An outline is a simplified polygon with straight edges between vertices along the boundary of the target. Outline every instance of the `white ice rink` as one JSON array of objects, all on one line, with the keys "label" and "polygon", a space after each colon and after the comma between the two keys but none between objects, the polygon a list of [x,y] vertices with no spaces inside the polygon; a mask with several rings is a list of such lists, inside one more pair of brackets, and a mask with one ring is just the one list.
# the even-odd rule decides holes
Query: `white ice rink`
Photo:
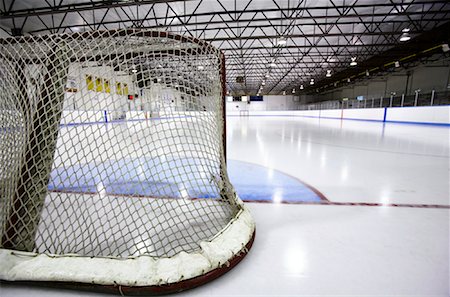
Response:
[{"label": "white ice rink", "polygon": [[[228,159],[258,164],[268,168],[268,173],[276,170],[297,178],[321,192],[330,201],[317,204],[299,203],[247,203],[256,221],[257,233],[253,248],[241,264],[219,279],[200,287],[174,296],[425,296],[449,296],[449,228],[450,217],[449,184],[449,127],[326,119],[251,116],[251,117],[227,117]],[[94,293],[2,284],[0,296],[100,296]]]}]

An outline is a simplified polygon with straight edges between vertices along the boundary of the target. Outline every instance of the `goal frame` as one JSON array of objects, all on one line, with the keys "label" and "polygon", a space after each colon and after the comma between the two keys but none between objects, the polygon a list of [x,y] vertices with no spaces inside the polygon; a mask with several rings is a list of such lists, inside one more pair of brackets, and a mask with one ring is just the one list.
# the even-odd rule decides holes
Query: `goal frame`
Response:
[{"label": "goal frame", "polygon": [[[5,264],[0,270],[0,280],[5,283],[42,285],[99,291],[134,295],[157,294],[177,292],[195,287],[210,281],[229,271],[243,259],[252,246],[255,236],[255,225],[247,208],[240,202],[240,212],[218,235],[209,242],[201,242],[202,250],[194,253],[179,253],[173,257],[153,259],[149,256],[141,255],[134,258],[121,259],[113,258],[99,258],[94,260],[85,256],[75,256],[40,254],[28,251],[19,251],[5,247],[0,247],[0,262]],[[152,263],[148,268],[165,270],[169,267],[177,267],[178,271],[165,274],[168,278],[139,280],[134,283],[132,279],[96,279],[95,275],[73,274],[76,268],[82,267],[87,264],[97,265],[101,263],[114,262],[113,273],[121,274],[121,270],[125,269],[126,265],[137,260]],[[192,42],[207,47],[213,47],[209,44],[199,39],[165,32],[127,29],[123,30],[111,30],[117,33],[125,35],[138,32],[147,37],[164,37],[185,42]],[[226,88],[225,55],[221,52],[220,72],[222,89],[222,127],[223,157],[226,162]],[[47,36],[21,37],[19,42],[40,39],[45,40]],[[185,268],[192,262],[200,258],[202,263],[193,269]],[[98,37],[109,36],[111,31],[95,31]],[[86,32],[70,34],[71,38],[84,38]],[[74,269],[69,277],[64,277],[66,267]],[[17,42],[17,38],[9,38],[5,40],[0,39],[0,44],[13,40]],[[35,270],[44,263],[46,265],[39,271]],[[52,268],[52,263],[56,264],[56,269]],[[68,34],[59,36],[63,39]]]}]

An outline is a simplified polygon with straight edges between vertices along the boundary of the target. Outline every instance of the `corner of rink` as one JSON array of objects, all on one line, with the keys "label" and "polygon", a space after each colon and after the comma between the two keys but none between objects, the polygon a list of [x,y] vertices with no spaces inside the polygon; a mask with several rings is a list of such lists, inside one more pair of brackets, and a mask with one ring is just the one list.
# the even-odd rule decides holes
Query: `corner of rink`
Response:
[{"label": "corner of rink", "polygon": [[[156,258],[144,255],[132,258],[121,259],[117,258],[99,258],[85,257],[74,254],[58,255],[50,255],[16,251],[4,249],[0,249],[0,279],[7,281],[15,281],[57,283],[57,282],[82,283],[90,285],[109,286],[146,287],[170,285],[202,276],[212,271],[228,265],[231,260],[246,253],[253,239],[255,230],[255,224],[248,209],[243,204],[241,209],[235,218],[215,237],[210,241],[200,242],[201,250],[191,253],[181,252],[171,258]],[[225,272],[219,273],[216,277],[228,271],[227,268]],[[196,285],[209,281],[208,279]]]}]

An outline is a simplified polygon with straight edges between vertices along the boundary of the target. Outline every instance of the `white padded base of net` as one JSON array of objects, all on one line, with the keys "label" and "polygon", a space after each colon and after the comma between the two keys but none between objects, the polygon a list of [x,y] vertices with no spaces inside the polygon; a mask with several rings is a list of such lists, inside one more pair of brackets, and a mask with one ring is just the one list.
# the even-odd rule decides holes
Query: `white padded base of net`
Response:
[{"label": "white padded base of net", "polygon": [[226,263],[245,249],[245,245],[250,241],[256,226],[247,208],[243,207],[233,220],[215,237],[210,241],[200,242],[200,250],[191,253],[181,252],[170,258],[158,258],[145,255],[127,258],[107,258],[85,257],[77,255],[49,255],[0,249],[0,279],[11,281],[37,281],[60,282],[76,282],[103,285],[146,286],[163,285],[182,281],[202,275],[217,268]]}]

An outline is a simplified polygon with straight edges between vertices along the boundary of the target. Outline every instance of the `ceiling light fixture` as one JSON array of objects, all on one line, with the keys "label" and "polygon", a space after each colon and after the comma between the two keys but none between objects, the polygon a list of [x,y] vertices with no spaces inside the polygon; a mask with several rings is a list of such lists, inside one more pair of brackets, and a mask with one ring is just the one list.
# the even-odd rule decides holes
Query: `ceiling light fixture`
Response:
[{"label": "ceiling light fixture", "polygon": [[286,95],[286,91],[283,91],[283,95]]},{"label": "ceiling light fixture", "polygon": [[350,67],[351,66],[356,66],[357,65],[356,58],[357,57],[351,57]]},{"label": "ceiling light fixture", "polygon": [[303,90],[304,88],[303,84],[301,85],[300,86],[300,90]]},{"label": "ceiling light fixture", "polygon": [[402,42],[410,41],[411,37],[408,32],[411,30],[408,28],[406,28],[401,31],[403,32],[399,40]]},{"label": "ceiling light fixture", "polygon": [[279,38],[277,42],[278,47],[279,46],[283,46],[287,44],[287,42],[286,38],[282,36],[282,37]]},{"label": "ceiling light fixture", "polygon": [[409,41],[411,38],[409,34],[407,33],[403,33],[400,38],[400,41],[403,42]]},{"label": "ceiling light fixture", "polygon": [[365,74],[366,76],[370,76],[370,74],[368,70],[366,70]]},{"label": "ceiling light fixture", "polygon": [[326,77],[331,77],[331,70],[327,70]]},{"label": "ceiling light fixture", "polygon": [[269,67],[274,68],[278,65],[274,62],[276,61],[272,61],[269,65]]},{"label": "ceiling light fixture", "polygon": [[296,91],[294,87],[292,90],[292,94],[295,94]]},{"label": "ceiling light fixture", "polygon": [[394,64],[397,69],[398,67],[399,69],[400,65],[399,61],[395,61],[395,62]]},{"label": "ceiling light fixture", "polygon": [[442,48],[443,52],[446,52],[450,51],[450,49],[449,44],[445,43],[447,44],[442,44]]}]

